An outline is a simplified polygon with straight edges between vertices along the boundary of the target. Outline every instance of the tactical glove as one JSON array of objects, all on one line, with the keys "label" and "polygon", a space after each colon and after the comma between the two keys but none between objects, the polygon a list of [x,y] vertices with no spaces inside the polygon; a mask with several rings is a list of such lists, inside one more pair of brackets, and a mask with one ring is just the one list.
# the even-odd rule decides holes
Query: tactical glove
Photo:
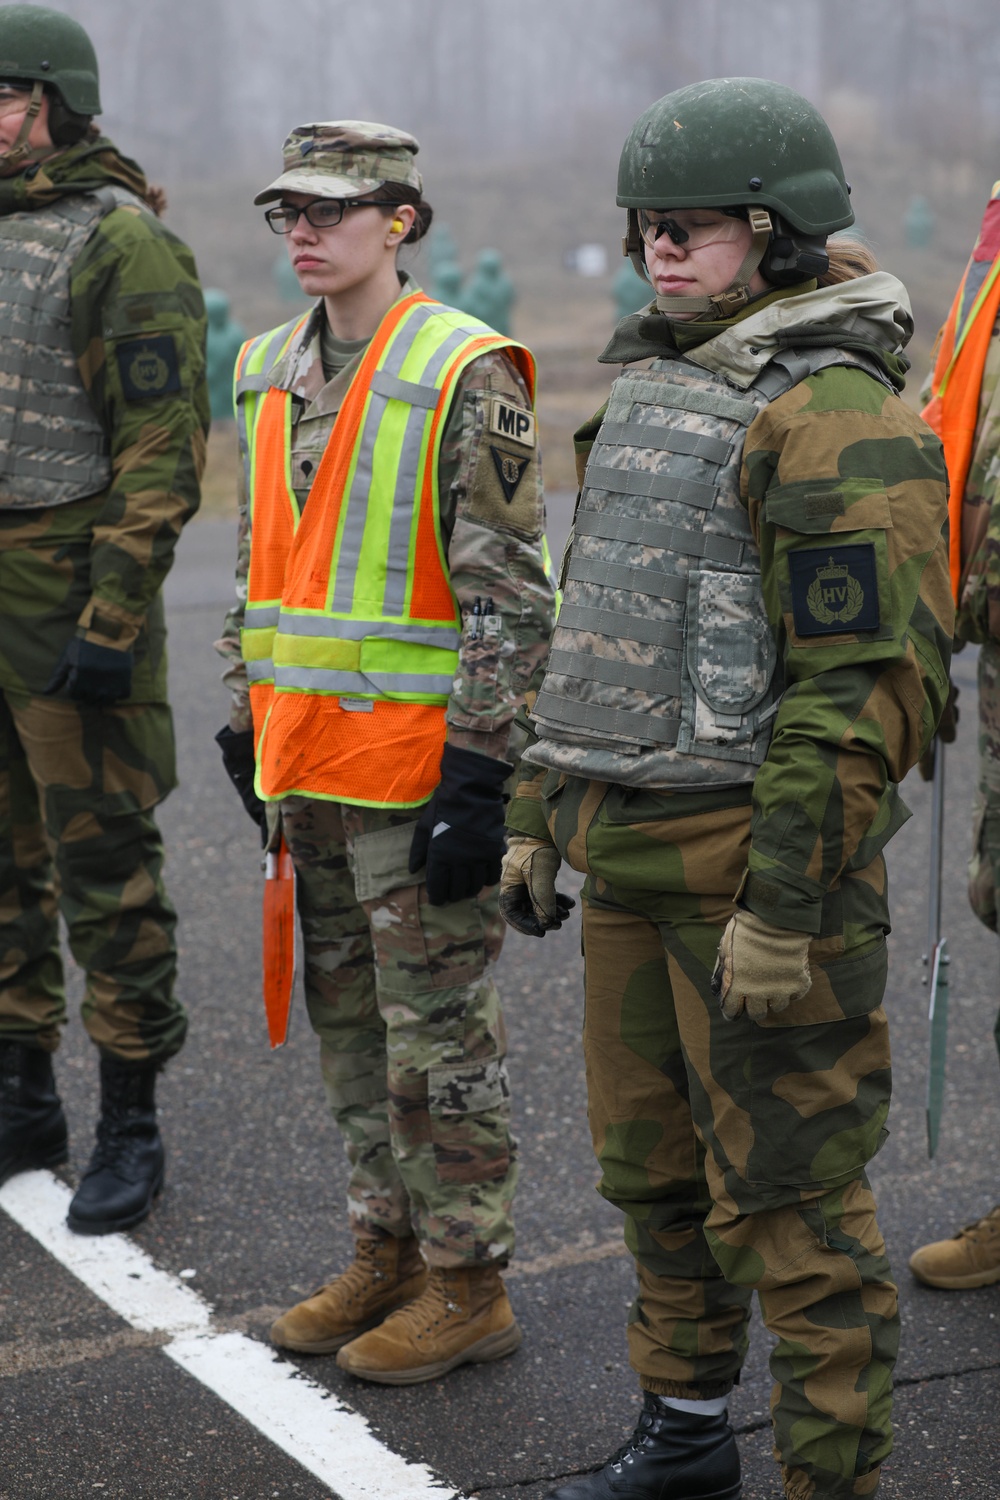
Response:
[{"label": "tactical glove", "polygon": [[499,910],[508,925],[525,935],[543,938],[547,931],[559,929],[576,903],[573,898],[555,890],[555,880],[561,861],[557,849],[547,841],[520,834],[512,834],[509,839],[500,879]]},{"label": "tactical glove", "polygon": [[107,706],[127,698],[131,691],[133,660],[131,649],[122,651],[93,643],[75,635],[69,642],[52,676],[44,689],[46,695],[55,694],[65,689],[71,699],[99,706]]},{"label": "tactical glove", "polygon": [[410,850],[409,871],[416,874],[426,863],[425,880],[430,903],[438,906],[475,896],[480,890],[499,881],[504,850],[504,784],[513,767],[506,763],[446,742],[442,756],[440,784],[418,819]]},{"label": "tactical glove", "polygon": [[240,797],[247,812],[261,830],[262,840],[266,835],[266,816],[267,804],[257,796],[254,786],[255,770],[254,739],[253,730],[235,731],[226,725],[214,737],[221,750],[224,768]]},{"label": "tactical glove", "polygon": [[745,1010],[751,1020],[760,1021],[768,1015],[784,1011],[791,1002],[802,998],[812,986],[807,956],[811,934],[776,927],[746,909],[737,909],[724,931],[712,980],[712,991],[719,997],[724,1016],[732,1021]]}]

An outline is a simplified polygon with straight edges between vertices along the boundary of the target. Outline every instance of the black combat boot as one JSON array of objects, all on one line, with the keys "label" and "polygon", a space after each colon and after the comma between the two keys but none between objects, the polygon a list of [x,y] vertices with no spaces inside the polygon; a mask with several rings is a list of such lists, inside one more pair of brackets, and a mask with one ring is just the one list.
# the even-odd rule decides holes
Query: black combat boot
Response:
[{"label": "black combat boot", "polygon": [[96,1130],[96,1147],[68,1210],[68,1226],[77,1233],[98,1235],[118,1231],[136,1225],[148,1215],[164,1179],[164,1150],[157,1126],[154,1093],[157,1068],[155,1064],[137,1068],[102,1054],[101,1061],[101,1111]]},{"label": "black combat boot", "polygon": [[50,1052],[13,1041],[0,1041],[0,1184],[18,1172],[60,1165],[68,1160],[67,1126],[61,1103],[56,1093]]},{"label": "black combat boot", "polygon": [[643,1410],[632,1438],[600,1471],[571,1482],[550,1493],[546,1500],[738,1500],[742,1493],[739,1458],[734,1436],[725,1413],[712,1416],[699,1416],[668,1407],[658,1396],[645,1392]]}]

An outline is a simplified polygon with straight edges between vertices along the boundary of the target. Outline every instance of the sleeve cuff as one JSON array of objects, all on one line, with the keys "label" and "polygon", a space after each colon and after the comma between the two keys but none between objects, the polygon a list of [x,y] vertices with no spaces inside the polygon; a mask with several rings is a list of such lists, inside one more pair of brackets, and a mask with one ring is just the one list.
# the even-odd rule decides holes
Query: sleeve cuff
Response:
[{"label": "sleeve cuff", "polygon": [[769,865],[765,870],[747,869],[735,896],[736,903],[776,927],[818,935],[821,927],[823,901],[827,893],[826,888],[799,873]]}]

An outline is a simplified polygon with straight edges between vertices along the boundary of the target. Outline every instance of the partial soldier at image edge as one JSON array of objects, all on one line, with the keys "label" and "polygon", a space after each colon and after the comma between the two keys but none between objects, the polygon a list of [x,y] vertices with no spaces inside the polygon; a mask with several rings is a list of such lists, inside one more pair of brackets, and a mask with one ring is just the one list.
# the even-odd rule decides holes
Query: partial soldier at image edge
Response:
[{"label": "partial soldier at image edge", "polygon": [[162,883],[163,847],[153,811],[176,784],[172,718],[167,700],[163,583],[182,527],[198,508],[209,418],[204,373],[205,310],[192,255],[158,219],[163,197],[92,123],[101,108],[96,55],[84,29],[64,14],[33,5],[0,8],[0,312],[6,335],[0,348],[0,776],[5,808],[0,834],[5,922],[0,969],[0,1176],[66,1161],[69,1136],[51,1065],[67,1012],[57,922],[61,911],[75,959],[85,973],[83,1022],[100,1055],[101,1102],[95,1150],[70,1205],[69,1227],[93,1235],[124,1229],[145,1217],[164,1181],[164,1153],[156,1118],[155,1076],[184,1043],[187,1017],[176,995],[176,914]]}]

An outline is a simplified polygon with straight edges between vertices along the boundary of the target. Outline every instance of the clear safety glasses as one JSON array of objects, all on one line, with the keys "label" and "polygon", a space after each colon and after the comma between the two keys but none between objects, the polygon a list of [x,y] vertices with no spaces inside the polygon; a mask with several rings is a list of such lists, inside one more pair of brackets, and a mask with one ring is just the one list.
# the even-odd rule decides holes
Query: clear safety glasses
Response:
[{"label": "clear safety glasses", "polygon": [[322,229],[338,225],[342,220],[345,210],[378,206],[396,206],[386,200],[344,200],[329,198],[317,198],[303,208],[284,203],[267,211],[264,216],[273,232],[280,235],[290,234],[294,227],[302,214],[313,228]]},{"label": "clear safety glasses", "polygon": [[662,211],[639,209],[637,215],[640,233],[647,245],[654,249],[659,236],[666,234],[673,243],[689,251],[697,250],[713,243],[736,240],[743,233],[746,220],[715,209],[675,209]]}]

